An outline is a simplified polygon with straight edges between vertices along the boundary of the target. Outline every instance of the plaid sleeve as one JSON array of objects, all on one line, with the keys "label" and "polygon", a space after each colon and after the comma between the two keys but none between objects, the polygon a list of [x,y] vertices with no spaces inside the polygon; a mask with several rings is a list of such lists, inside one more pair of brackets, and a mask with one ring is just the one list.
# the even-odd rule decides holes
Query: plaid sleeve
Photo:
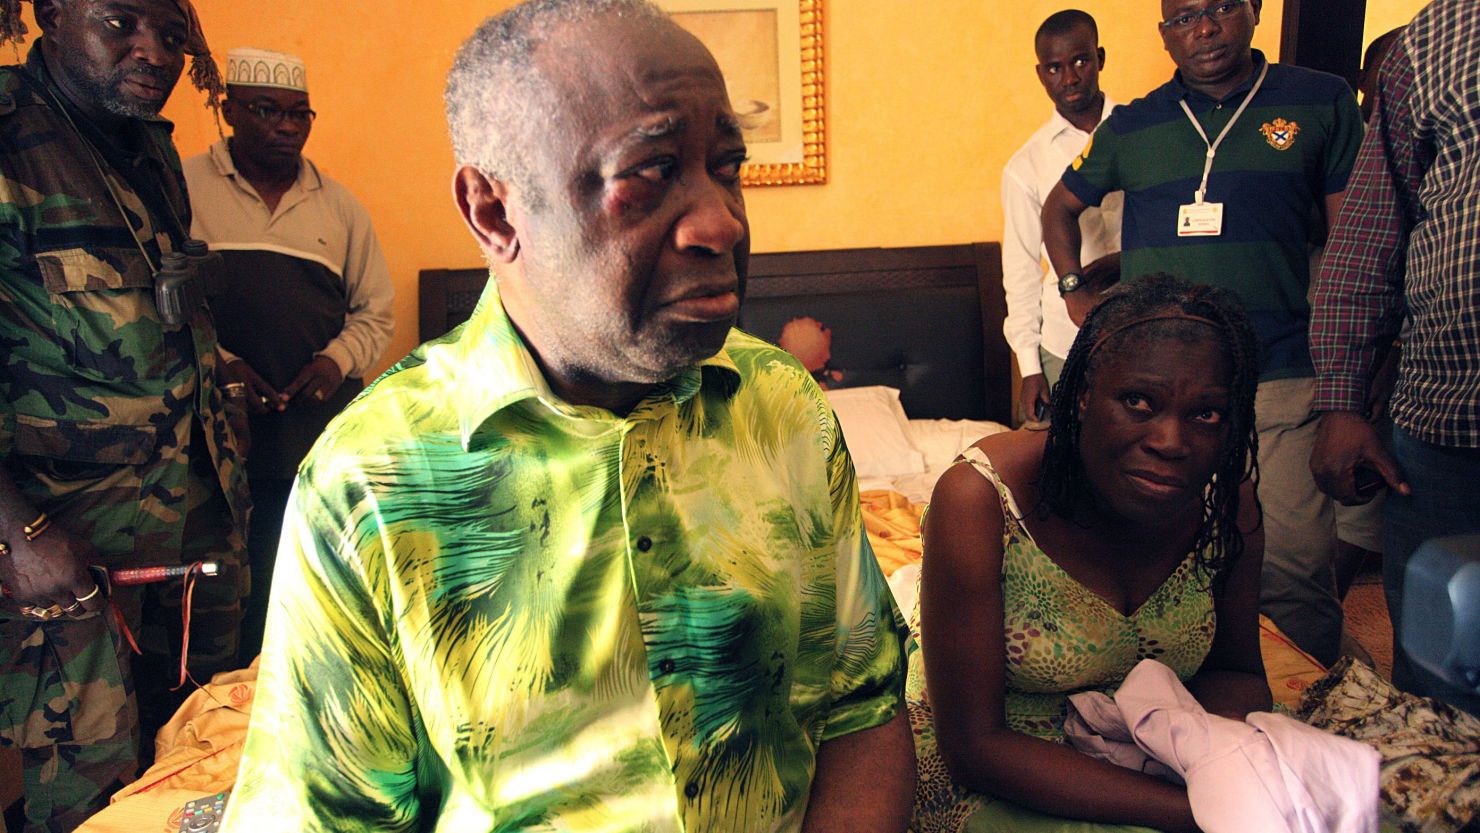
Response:
[{"label": "plaid sleeve", "polygon": [[1066,188],[1087,206],[1099,206],[1107,194],[1120,189],[1118,181],[1118,136],[1113,127],[1117,120],[1113,112],[1111,117],[1101,124],[1091,136],[1089,141],[1063,174],[1062,181]]},{"label": "plaid sleeve", "polygon": [[1396,336],[1401,323],[1403,286],[1408,236],[1416,221],[1416,193],[1426,167],[1416,144],[1410,98],[1415,73],[1402,38],[1380,68],[1376,116],[1362,143],[1342,207],[1316,281],[1310,333],[1312,357],[1318,375],[1312,411],[1365,411],[1368,386],[1378,352]]}]

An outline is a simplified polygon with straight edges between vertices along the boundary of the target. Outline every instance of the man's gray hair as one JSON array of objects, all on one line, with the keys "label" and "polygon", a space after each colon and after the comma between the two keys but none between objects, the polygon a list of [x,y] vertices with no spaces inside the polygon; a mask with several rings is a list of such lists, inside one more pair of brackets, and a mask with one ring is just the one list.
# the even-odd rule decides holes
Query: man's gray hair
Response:
[{"label": "man's gray hair", "polygon": [[[460,47],[448,76],[444,94],[446,115],[457,164],[474,166],[490,176],[526,189],[533,188],[528,131],[549,123],[550,117],[537,102],[552,103],[541,87],[544,82],[535,66],[534,56],[541,44],[563,25],[609,14],[635,20],[666,21],[667,15],[649,0],[529,0],[486,20]],[[584,61],[584,55],[572,54],[569,61]],[[537,193],[528,195],[538,203]]]}]

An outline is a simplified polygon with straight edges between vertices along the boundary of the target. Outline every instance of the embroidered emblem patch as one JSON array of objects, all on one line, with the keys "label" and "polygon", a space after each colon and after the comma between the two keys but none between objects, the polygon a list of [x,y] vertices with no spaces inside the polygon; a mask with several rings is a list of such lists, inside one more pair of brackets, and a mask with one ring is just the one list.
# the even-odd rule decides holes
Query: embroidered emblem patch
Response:
[{"label": "embroidered emblem patch", "polygon": [[1288,122],[1281,118],[1277,118],[1271,122],[1263,124],[1260,131],[1265,137],[1268,144],[1277,150],[1284,151],[1292,146],[1300,130],[1298,123],[1292,121]]}]

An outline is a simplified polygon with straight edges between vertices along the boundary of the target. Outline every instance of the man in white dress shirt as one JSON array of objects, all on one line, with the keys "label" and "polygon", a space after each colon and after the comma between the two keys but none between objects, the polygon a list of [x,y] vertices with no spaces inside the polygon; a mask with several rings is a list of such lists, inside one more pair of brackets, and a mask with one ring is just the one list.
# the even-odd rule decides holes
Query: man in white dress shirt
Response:
[{"label": "man in white dress shirt", "polygon": [[[1105,63],[1105,50],[1099,46],[1096,20],[1081,10],[1063,10],[1048,17],[1035,33],[1036,73],[1055,108],[1054,114],[1010,159],[1004,169],[1001,189],[1004,213],[1003,268],[1008,313],[1004,323],[1004,335],[1016,357],[1023,382],[1019,399],[1024,420],[1035,420],[1040,408],[1046,409],[1050,393],[1077,332],[1060,295],[1057,278],[1043,253],[1040,215],[1045,199],[1070,163],[1088,143],[1095,128],[1108,116],[1115,104],[1099,89],[1099,74]],[[1082,261],[1087,264],[1120,249],[1121,194],[1110,195],[1099,208],[1086,211],[1080,218],[1083,242]]]}]

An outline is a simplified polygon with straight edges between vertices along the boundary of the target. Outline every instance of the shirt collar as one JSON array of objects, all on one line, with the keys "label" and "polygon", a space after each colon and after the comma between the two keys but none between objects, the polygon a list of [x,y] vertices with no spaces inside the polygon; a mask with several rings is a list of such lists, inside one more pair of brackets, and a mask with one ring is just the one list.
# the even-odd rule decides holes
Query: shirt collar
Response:
[{"label": "shirt collar", "polygon": [[[1224,98],[1216,101],[1226,101],[1247,94],[1258,77],[1262,67],[1268,62],[1262,50],[1252,49],[1252,69],[1248,76]],[[1176,70],[1169,86],[1175,100],[1185,97],[1191,101],[1215,102],[1211,97],[1190,89],[1183,84],[1181,70]],[[1275,85],[1271,83],[1274,79],[1267,76],[1260,90],[1273,89]]]},{"label": "shirt collar", "polygon": [[[533,401],[547,417],[575,424],[597,422],[607,425],[619,419],[603,408],[568,404],[554,393],[503,307],[495,278],[492,274],[473,314],[456,336],[449,335],[426,346],[426,367],[431,379],[445,382],[457,419],[462,447],[467,450],[481,427],[496,414],[517,404]],[[726,398],[735,392],[741,378],[737,367],[724,347],[718,353],[684,370],[671,379],[654,386],[632,413],[666,402],[681,406],[708,386]]]},{"label": "shirt collar", "polygon": [[[1054,108],[1051,112],[1051,116],[1048,123],[1048,134],[1050,139],[1056,138],[1066,131],[1082,132],[1065,117]],[[1103,99],[1101,116],[1097,124],[1101,124],[1109,117],[1111,110],[1118,104],[1109,95],[1102,90]]]},{"label": "shirt collar", "polygon": [[181,189],[179,204],[173,202],[164,182],[165,178],[180,176],[168,135],[173,129],[173,123],[158,116],[130,117],[122,119],[115,130],[105,130],[80,110],[60,88],[46,63],[42,47],[43,37],[33,44],[26,59],[25,70],[33,79],[38,101],[66,118],[82,140],[93,147],[116,176],[120,177],[144,204],[155,227],[164,231],[178,248],[189,236],[190,214]]},{"label": "shirt collar", "polygon": [[[208,155],[218,174],[224,177],[234,179],[239,176],[230,153],[228,139],[223,137],[210,147]],[[298,177],[293,187],[309,190],[315,190],[322,187],[322,179],[316,167],[307,157],[300,154],[300,161]]]}]

